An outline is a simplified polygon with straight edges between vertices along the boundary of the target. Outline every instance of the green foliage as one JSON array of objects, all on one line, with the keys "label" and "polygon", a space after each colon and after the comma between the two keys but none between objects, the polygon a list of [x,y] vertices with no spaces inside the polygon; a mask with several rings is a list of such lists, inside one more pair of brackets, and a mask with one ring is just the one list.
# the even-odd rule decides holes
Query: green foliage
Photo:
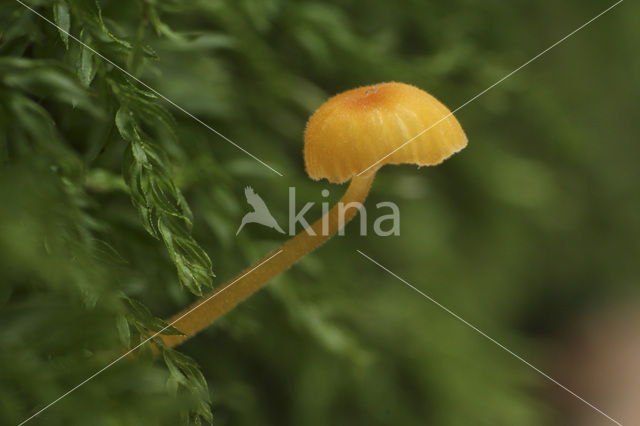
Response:
[{"label": "green foliage", "polygon": [[[108,304],[116,316],[117,331],[124,347],[144,345],[138,352],[149,352],[150,346],[146,341],[152,333],[175,334],[180,332],[154,316],[143,304],[125,296],[126,303],[117,295],[119,283],[109,282],[109,254],[119,263],[124,259],[116,250],[98,235],[108,226],[96,220],[88,210],[95,206],[85,192],[85,183],[90,187],[96,183],[88,181],[101,169],[91,169],[91,163],[66,142],[51,114],[52,107],[43,103],[48,101],[68,104],[75,111],[85,111],[86,119],[113,123],[128,146],[123,157],[124,181],[146,229],[153,236],[163,241],[178,271],[179,281],[196,295],[211,287],[211,260],[191,235],[192,213],[173,179],[169,158],[159,143],[141,129],[147,125],[159,139],[175,144],[175,120],[157,101],[156,96],[137,87],[114,67],[115,60],[123,63],[139,53],[137,47],[108,30],[98,3],[87,1],[60,1],[52,4],[53,19],[59,27],[59,35],[65,47],[58,60],[12,57],[11,53],[21,54],[24,44],[12,51],[9,36],[4,40],[3,47],[9,56],[0,58],[0,115],[3,161],[6,165],[23,164],[46,172],[48,167],[53,172],[59,196],[73,211],[62,210],[58,213],[72,220],[61,235],[43,239],[47,254],[62,252],[76,287],[83,298],[85,308],[95,313],[97,303]],[[194,418],[211,419],[206,382],[199,381],[196,391],[191,392],[197,402],[193,411]],[[186,380],[194,381],[203,377],[193,362],[184,372]],[[111,139],[111,135],[90,153],[88,160],[93,160]],[[143,45],[140,50],[145,58],[156,58],[151,48]],[[96,54],[98,48],[103,55],[113,58],[108,63]],[[25,35],[14,31],[16,38]],[[180,382],[180,388],[191,388]]]},{"label": "green foliage", "polygon": [[[147,336],[152,333],[159,333],[167,335],[183,335],[180,331],[160,319],[153,316],[147,307],[138,301],[124,296],[129,305],[129,316],[123,317],[135,327],[138,334],[138,338],[143,341],[146,341]],[[124,324],[120,318],[118,320],[118,330],[120,334],[121,340],[128,342],[126,346],[129,346],[131,341],[131,332],[129,326]]]},{"label": "green foliage", "polygon": [[[180,282],[197,295],[202,295],[202,289],[210,287],[211,277],[211,261],[204,251],[191,236],[192,214],[184,198],[175,184],[167,167],[168,161],[164,152],[145,135],[135,117],[134,111],[141,111],[140,115],[150,114],[146,118],[159,117],[151,112],[145,112],[144,108],[135,108],[145,103],[140,101],[126,102],[133,98],[132,93],[142,93],[129,90],[128,98],[119,94],[125,91],[119,87],[116,92],[118,97],[124,98],[116,115],[116,124],[121,136],[130,143],[124,158],[124,175],[131,191],[133,201],[139,212],[146,230],[152,235],[163,240],[178,270]],[[154,108],[148,103],[150,111],[164,111],[160,108]],[[165,118],[171,119],[171,116],[165,113]],[[162,123],[168,123],[161,118]]]},{"label": "green foliage", "polygon": [[[197,363],[189,357],[166,347],[160,339],[152,338],[156,348],[162,353],[162,357],[169,371],[169,376],[166,382],[166,387],[170,395],[176,397],[180,394],[186,394],[192,402],[181,410],[182,422],[189,425],[192,421],[199,425],[203,420],[209,423],[213,422],[207,383]],[[136,355],[149,358],[153,355],[149,336],[153,337],[158,334],[171,335],[180,335],[184,334],[171,325],[153,315],[145,305],[129,297],[123,296],[127,303],[127,314],[117,317],[117,325],[118,332],[121,342],[127,347],[131,347],[133,351],[142,346]]]},{"label": "green foliage", "polygon": [[69,46],[69,32],[71,24],[69,8],[65,0],[53,3],[53,11],[54,21],[58,28],[60,36],[64,43],[67,50]]},{"label": "green foliage", "polygon": [[[59,30],[13,0],[0,7],[0,321],[0,424],[17,424],[133,348],[137,349],[32,420],[32,424],[166,425],[209,423],[227,425],[480,424],[567,424],[551,409],[545,380],[362,259],[354,250],[361,249],[552,376],[563,368],[554,365],[551,341],[564,324],[604,301],[636,297],[638,285],[639,208],[635,105],[638,94],[635,47],[637,6],[626,2],[610,13],[457,113],[471,143],[464,152],[436,168],[384,168],[366,205],[391,200],[402,210],[400,238],[356,237],[353,228],[321,248],[177,351],[165,348],[153,333],[179,333],[164,320],[283,242],[281,235],[248,225],[236,238],[235,232],[246,207],[242,189],[250,184],[263,198],[279,221],[287,214],[287,186],[296,186],[298,200],[321,202],[320,190],[329,189],[336,200],[343,188],[307,179],[302,160],[302,135],[308,115],[333,93],[372,82],[401,80],[424,88],[454,109],[602,9],[601,2],[572,0],[550,9],[544,3],[454,2],[288,1],[32,0],[27,4],[59,26]],[[284,174],[281,178],[167,103],[159,92]]]},{"label": "green foliage", "polygon": [[203,420],[209,423],[213,423],[213,415],[210,408],[210,401],[207,384],[206,380],[201,372],[197,363],[189,357],[177,351],[166,348],[162,348],[162,352],[163,358],[170,372],[170,376],[167,382],[167,388],[172,395],[177,396],[179,392],[189,392],[197,396],[197,404],[192,408],[190,417],[182,418],[185,423],[192,421],[199,426]]}]

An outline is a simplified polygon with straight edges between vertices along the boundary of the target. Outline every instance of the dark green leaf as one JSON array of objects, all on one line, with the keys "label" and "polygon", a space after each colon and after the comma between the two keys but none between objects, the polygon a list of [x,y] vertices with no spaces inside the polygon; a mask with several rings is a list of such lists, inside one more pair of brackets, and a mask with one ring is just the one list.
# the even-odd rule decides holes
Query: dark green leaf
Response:
[{"label": "dark green leaf", "polygon": [[60,36],[65,45],[68,50],[69,44],[68,40],[69,38],[70,24],[71,22],[69,10],[67,3],[63,0],[59,1],[56,1],[53,6],[53,10],[54,20],[58,28]]},{"label": "dark green leaf", "polygon": [[13,89],[22,91],[40,97],[48,97],[81,107],[98,117],[99,111],[92,102],[86,90],[70,72],[56,63],[49,61],[19,59],[21,58],[0,58],[0,83]]},{"label": "dark green leaf", "polygon": [[181,331],[157,317],[153,316],[147,307],[138,301],[137,300],[124,296],[122,297],[127,301],[130,308],[130,314],[136,322],[138,324],[144,327],[146,330],[164,335],[184,335]]},{"label": "dark green leaf", "polygon": [[81,33],[81,38],[86,45],[82,45],[80,53],[80,59],[77,72],[80,80],[84,86],[89,87],[97,72],[96,61],[97,59],[93,51],[88,47],[90,44],[90,37],[86,36],[84,32]]},{"label": "dark green leaf", "polygon": [[116,320],[116,325],[118,333],[120,340],[125,347],[128,348],[130,347],[130,339],[131,335],[129,327],[129,323],[125,315],[119,315]]},{"label": "dark green leaf", "polygon": [[118,130],[123,139],[129,142],[133,142],[139,140],[136,129],[137,125],[130,110],[125,106],[119,108],[116,114],[115,121]]}]

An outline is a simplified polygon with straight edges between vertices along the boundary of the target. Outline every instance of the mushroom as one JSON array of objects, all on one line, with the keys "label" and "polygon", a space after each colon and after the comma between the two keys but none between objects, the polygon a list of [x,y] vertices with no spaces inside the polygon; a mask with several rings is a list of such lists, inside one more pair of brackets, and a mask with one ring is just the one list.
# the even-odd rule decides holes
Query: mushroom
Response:
[{"label": "mushroom", "polygon": [[161,335],[162,341],[171,348],[192,336],[243,301],[260,288],[331,237],[353,217],[358,209],[350,208],[345,210],[342,206],[358,205],[363,203],[368,194],[377,170],[385,164],[411,163],[420,166],[437,165],[466,146],[467,139],[459,123],[445,106],[426,92],[408,84],[389,82],[353,89],[332,97],[313,114],[306,127],[304,139],[304,157],[307,173],[314,180],[326,179],[332,183],[343,183],[351,179],[349,187],[339,202],[327,214],[255,264],[206,297],[168,320],[185,335]]}]

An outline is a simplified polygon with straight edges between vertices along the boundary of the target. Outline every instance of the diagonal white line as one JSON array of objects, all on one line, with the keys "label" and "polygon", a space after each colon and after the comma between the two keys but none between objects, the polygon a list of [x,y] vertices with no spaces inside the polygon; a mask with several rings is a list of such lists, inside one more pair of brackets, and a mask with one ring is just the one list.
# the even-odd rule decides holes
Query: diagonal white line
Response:
[{"label": "diagonal white line", "polygon": [[493,343],[552,382],[578,399],[617,425],[622,426],[622,424],[611,417],[595,406],[578,395],[574,392],[557,381],[497,341],[478,328],[467,321],[448,308],[437,301],[402,278],[378,262],[359,250],[355,250],[361,255],[384,270],[391,275],[433,303],[443,310]]},{"label": "diagonal white line", "polygon": [[401,145],[378,160],[357,174],[359,176],[375,166],[425,133],[463,108],[483,95],[510,77],[554,48],[599,18],[624,1],[625,0],[620,0],[615,3],[586,22],[568,34],[545,49],[503,77],[473,97],[430,126],[408,140]]},{"label": "diagonal white line", "polygon": [[75,386],[41,409],[17,425],[20,426],[28,422],[88,382],[118,362],[136,350],[143,345],[159,335],[165,330],[173,325],[226,290],[231,287],[237,282],[257,269],[284,251],[281,249],[246,272],[218,291],[212,294],[206,298],[200,303],[142,342],[108,364]]},{"label": "diagonal white line", "polygon": [[221,138],[249,156],[281,177],[284,175],[279,172],[256,156],[245,149],[182,107],[152,87],[130,73],[79,39],[69,32],[63,29],[45,16],[40,13],[20,0],[15,0],[20,4],[77,42],[140,84],[182,112]]}]

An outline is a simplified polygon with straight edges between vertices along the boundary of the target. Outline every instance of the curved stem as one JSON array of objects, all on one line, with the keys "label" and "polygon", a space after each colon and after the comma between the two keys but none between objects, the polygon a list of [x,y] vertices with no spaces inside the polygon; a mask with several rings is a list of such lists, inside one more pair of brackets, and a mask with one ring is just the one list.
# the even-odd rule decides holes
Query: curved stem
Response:
[{"label": "curved stem", "polygon": [[197,333],[243,301],[275,277],[286,270],[299,260],[331,237],[350,220],[354,217],[358,209],[348,203],[363,203],[367,196],[374,178],[375,171],[365,176],[354,176],[346,192],[337,204],[323,217],[263,258],[254,265],[234,277],[223,286],[217,289],[204,299],[197,302],[171,318],[167,321],[184,333],[184,336],[166,335],[160,336],[166,345],[170,347],[176,346]]}]

